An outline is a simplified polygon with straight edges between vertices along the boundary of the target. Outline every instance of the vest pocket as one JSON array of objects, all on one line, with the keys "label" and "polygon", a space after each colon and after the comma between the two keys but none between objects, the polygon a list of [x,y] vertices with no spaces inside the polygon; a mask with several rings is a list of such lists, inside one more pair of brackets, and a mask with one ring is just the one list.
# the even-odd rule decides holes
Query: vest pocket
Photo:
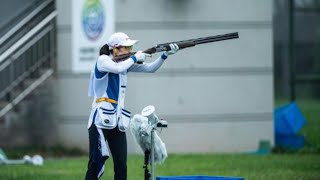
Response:
[{"label": "vest pocket", "polygon": [[121,109],[121,118],[120,118],[118,126],[120,131],[125,132],[128,128],[130,121],[131,116],[131,112],[128,111],[124,109]]},{"label": "vest pocket", "polygon": [[111,103],[107,102],[99,102],[101,103],[98,109],[99,117],[100,115],[100,120],[102,125],[108,128],[113,128],[115,127],[117,123],[116,118],[116,108],[113,107]]}]

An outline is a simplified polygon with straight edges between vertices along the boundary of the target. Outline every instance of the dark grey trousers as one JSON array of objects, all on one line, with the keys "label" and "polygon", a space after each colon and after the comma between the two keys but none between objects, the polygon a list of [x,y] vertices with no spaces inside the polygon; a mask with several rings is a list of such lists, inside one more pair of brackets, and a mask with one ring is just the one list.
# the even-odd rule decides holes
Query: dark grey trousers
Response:
[{"label": "dark grey trousers", "polygon": [[[108,143],[111,153],[114,165],[114,180],[127,180],[127,146],[126,133],[119,130],[117,126],[113,129],[103,129],[103,134]],[[96,127],[93,123],[89,129],[89,158],[88,167],[85,179],[88,180],[95,180],[99,179],[102,175],[101,171],[105,162],[108,158],[101,155],[100,147],[101,147],[99,139],[99,134]],[[96,114],[95,112],[94,119],[95,119]]]}]

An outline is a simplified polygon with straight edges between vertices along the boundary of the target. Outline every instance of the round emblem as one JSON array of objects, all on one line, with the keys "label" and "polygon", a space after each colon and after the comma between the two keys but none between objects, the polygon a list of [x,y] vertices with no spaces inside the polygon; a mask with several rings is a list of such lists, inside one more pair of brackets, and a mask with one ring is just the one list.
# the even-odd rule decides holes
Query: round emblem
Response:
[{"label": "round emblem", "polygon": [[105,18],[106,20],[104,9],[100,1],[101,0],[86,0],[82,10],[82,24],[83,30],[86,36],[89,40],[94,41],[98,39],[101,35],[103,31],[105,23]]}]

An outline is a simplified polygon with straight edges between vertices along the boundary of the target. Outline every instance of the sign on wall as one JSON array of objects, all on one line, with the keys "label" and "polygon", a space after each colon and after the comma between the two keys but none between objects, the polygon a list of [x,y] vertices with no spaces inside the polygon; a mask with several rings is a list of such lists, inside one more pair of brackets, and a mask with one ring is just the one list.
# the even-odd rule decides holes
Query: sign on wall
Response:
[{"label": "sign on wall", "polygon": [[114,0],[73,0],[72,3],[72,44],[73,72],[79,73],[86,72],[90,72],[94,65],[99,54],[99,50],[102,45],[106,43],[108,38],[114,31]]}]

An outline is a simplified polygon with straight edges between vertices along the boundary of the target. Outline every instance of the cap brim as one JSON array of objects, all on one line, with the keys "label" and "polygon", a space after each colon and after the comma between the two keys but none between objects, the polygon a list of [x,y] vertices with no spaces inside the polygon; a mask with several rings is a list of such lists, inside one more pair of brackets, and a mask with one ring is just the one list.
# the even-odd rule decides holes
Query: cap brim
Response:
[{"label": "cap brim", "polygon": [[124,44],[121,45],[124,46],[132,46],[138,42],[138,40],[129,40],[131,39],[127,40]]}]

